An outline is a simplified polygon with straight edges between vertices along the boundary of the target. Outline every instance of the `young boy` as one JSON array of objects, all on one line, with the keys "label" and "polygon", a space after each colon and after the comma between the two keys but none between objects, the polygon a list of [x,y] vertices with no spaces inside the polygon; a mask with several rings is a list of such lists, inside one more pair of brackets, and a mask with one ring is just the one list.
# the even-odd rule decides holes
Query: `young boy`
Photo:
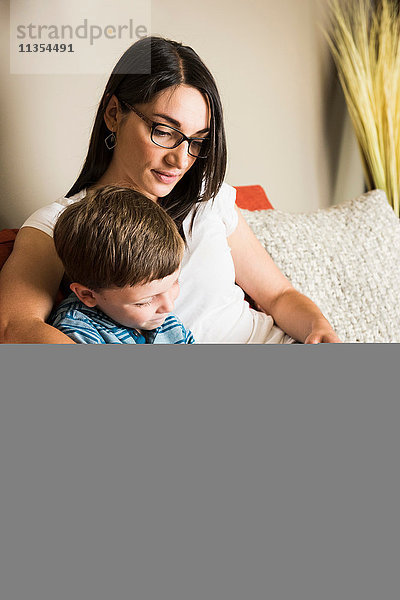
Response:
[{"label": "young boy", "polygon": [[194,344],[194,337],[172,313],[179,290],[178,280],[184,248],[184,243],[172,219],[158,204],[129,188],[110,186],[105,186],[90,193],[83,199],[68,206],[59,217],[54,230],[54,241],[57,252],[64,266],[73,293],[58,306],[50,317],[49,323],[62,331],[77,343],[141,344],[145,343],[174,344]]}]

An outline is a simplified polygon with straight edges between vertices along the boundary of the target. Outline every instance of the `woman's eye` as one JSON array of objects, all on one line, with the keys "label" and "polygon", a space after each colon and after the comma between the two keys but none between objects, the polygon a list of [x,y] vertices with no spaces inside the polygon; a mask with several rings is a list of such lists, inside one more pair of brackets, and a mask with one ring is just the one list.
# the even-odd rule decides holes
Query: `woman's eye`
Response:
[{"label": "woman's eye", "polygon": [[157,127],[154,131],[153,135],[155,135],[158,137],[164,137],[162,138],[170,137],[172,136],[172,132],[158,128]]}]

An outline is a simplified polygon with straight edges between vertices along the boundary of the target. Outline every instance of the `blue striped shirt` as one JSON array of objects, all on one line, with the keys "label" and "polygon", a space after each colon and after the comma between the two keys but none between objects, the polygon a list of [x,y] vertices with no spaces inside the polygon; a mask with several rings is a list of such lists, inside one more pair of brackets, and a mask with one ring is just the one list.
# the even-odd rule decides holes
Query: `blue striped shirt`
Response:
[{"label": "blue striped shirt", "polygon": [[192,333],[186,329],[177,317],[170,314],[161,326],[151,331],[141,332],[121,325],[113,320],[98,309],[88,307],[77,298],[75,294],[71,294],[54,310],[49,319],[50,324],[63,332],[77,343],[94,344],[144,344],[148,343],[163,344],[194,344],[194,339]]}]

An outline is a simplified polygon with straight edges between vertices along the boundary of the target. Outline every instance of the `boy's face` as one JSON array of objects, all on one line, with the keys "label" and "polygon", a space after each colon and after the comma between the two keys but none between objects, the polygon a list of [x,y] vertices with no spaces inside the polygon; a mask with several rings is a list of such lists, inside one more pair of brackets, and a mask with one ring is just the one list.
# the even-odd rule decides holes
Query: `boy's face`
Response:
[{"label": "boy's face", "polygon": [[114,288],[107,289],[96,292],[90,291],[91,299],[80,294],[73,290],[87,306],[96,306],[114,320],[125,327],[142,330],[152,330],[162,325],[168,314],[173,311],[175,299],[179,296],[179,285],[178,280],[180,268],[172,274],[162,279],[152,281],[146,284],[138,284],[132,287]]}]

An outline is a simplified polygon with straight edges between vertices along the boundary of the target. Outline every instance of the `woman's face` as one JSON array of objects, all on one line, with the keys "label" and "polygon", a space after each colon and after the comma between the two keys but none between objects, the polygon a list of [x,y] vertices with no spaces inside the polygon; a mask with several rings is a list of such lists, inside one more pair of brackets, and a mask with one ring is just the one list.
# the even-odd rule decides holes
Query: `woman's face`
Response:
[{"label": "woman's face", "polygon": [[[188,144],[185,140],[175,149],[166,149],[155,145],[150,139],[150,127],[132,111],[124,115],[112,97],[110,101],[105,118],[108,127],[116,132],[117,143],[114,149],[112,160],[100,183],[129,185],[153,200],[166,196],[190,168],[197,159],[188,154]],[[206,100],[197,89],[187,85],[181,85],[161,91],[150,103],[134,105],[138,110],[151,120],[175,127],[188,137],[207,137],[209,125],[209,108]],[[110,127],[112,115],[112,102],[114,102],[114,127]]]}]

